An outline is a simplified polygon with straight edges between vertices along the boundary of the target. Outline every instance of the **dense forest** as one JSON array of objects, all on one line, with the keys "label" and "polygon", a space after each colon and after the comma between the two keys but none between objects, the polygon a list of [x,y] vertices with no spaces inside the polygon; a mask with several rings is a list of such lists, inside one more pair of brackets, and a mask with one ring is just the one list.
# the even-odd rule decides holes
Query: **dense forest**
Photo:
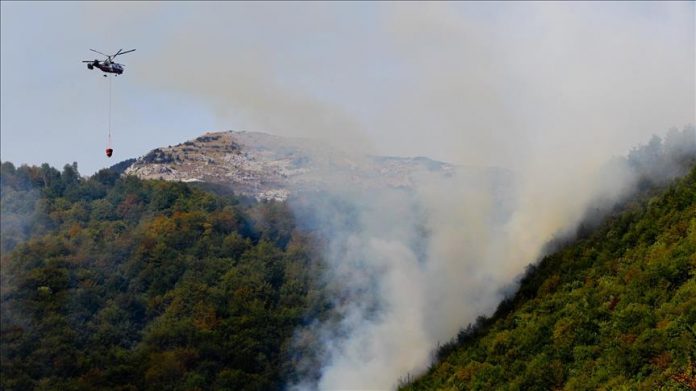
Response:
[{"label": "dense forest", "polygon": [[88,178],[80,177],[76,165],[66,165],[62,172],[50,167],[14,166],[6,161],[1,167],[2,218],[1,390],[183,389],[187,390],[218,389],[253,390],[282,388],[284,379],[291,378],[296,356],[292,348],[293,329],[315,316],[325,302],[313,277],[321,274],[315,243],[298,230],[284,203],[247,202],[229,195],[217,195],[186,184],[121,177],[116,170],[103,170]]},{"label": "dense forest", "polygon": [[696,166],[692,166],[690,173],[667,188],[634,197],[623,205],[621,213],[612,214],[595,230],[584,233],[570,244],[547,256],[527,271],[516,294],[503,302],[490,318],[482,317],[461,331],[455,339],[438,350],[438,360],[423,377],[401,386],[406,390],[446,389],[451,390],[661,390],[696,389]]}]

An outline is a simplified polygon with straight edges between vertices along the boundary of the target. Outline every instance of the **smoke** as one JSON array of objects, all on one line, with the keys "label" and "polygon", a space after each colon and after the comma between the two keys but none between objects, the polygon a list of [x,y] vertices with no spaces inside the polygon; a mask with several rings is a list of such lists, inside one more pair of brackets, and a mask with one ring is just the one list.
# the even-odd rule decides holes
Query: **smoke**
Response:
[{"label": "smoke", "polygon": [[[16,245],[25,241],[30,235],[34,221],[36,217],[38,207],[37,202],[40,197],[40,191],[37,189],[32,189],[32,184],[25,178],[19,178],[15,177],[15,166],[8,162],[3,162],[0,174],[0,212],[2,216],[0,220],[0,252],[7,255]],[[1,271],[5,269],[1,268],[0,273],[5,276]],[[25,170],[27,166],[20,168]]]},{"label": "smoke", "polygon": [[[466,166],[450,179],[422,174],[411,191],[384,188],[361,192],[346,184],[308,204],[294,205],[300,218],[326,238],[327,288],[333,298],[332,316],[298,331],[298,340],[316,348],[319,364],[296,387],[383,389],[393,387],[401,376],[423,370],[429,363],[431,350],[477,316],[491,312],[527,264],[536,260],[554,234],[573,231],[594,202],[613,203],[641,182],[630,158],[606,163],[661,130],[696,122],[694,3],[469,3],[292,4],[212,3],[202,7],[182,2],[154,11],[159,17],[156,45],[138,52],[141,66],[128,72],[141,84],[210,107],[222,127],[322,139],[362,154],[425,156]],[[674,167],[666,164],[651,176],[670,175]],[[349,179],[334,178],[336,183],[351,183]]]},{"label": "smoke", "polygon": [[310,7],[285,4],[278,4],[271,7],[252,4],[228,4],[215,2],[202,7],[185,7],[176,17],[180,29],[173,31],[164,44],[144,53],[144,62],[164,65],[160,67],[145,68],[135,76],[144,84],[166,90],[178,91],[201,99],[207,107],[212,109],[221,127],[264,131],[279,135],[288,135],[320,139],[327,143],[369,152],[369,144],[362,133],[362,126],[356,116],[315,91],[314,78],[324,73],[317,69],[320,64],[302,68],[312,58],[316,58],[317,53],[311,53],[310,41],[305,45],[302,41],[331,29],[337,13],[320,5]]},{"label": "smoke", "polygon": [[696,131],[692,126],[668,131],[664,141],[656,136],[647,144],[633,150],[626,156],[607,161],[585,177],[584,188],[568,187],[563,194],[573,200],[561,200],[526,186],[507,170],[458,167],[453,173],[423,171],[412,174],[415,186],[408,190],[384,187],[365,190],[356,188],[348,177],[334,179],[345,184],[310,198],[303,196],[292,203],[299,220],[325,240],[325,257],[329,267],[325,278],[326,288],[333,301],[329,317],[297,332],[296,349],[306,356],[297,366],[302,376],[290,389],[388,389],[407,374],[418,374],[426,368],[436,345],[452,338],[459,329],[482,314],[490,314],[504,297],[510,294],[525,267],[543,255],[544,247],[552,238],[571,239],[579,222],[595,224],[623,200],[636,192],[641,183],[660,185],[686,172],[696,161]]}]

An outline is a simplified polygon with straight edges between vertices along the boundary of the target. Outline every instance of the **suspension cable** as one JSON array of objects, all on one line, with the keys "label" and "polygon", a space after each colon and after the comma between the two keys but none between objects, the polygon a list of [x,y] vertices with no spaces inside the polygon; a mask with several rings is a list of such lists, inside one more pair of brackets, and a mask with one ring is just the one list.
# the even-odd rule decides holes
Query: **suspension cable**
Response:
[{"label": "suspension cable", "polygon": [[109,82],[109,98],[108,119],[108,139],[107,148],[111,148],[112,139],[111,134],[111,128],[112,106],[112,78],[109,74],[108,78]]}]

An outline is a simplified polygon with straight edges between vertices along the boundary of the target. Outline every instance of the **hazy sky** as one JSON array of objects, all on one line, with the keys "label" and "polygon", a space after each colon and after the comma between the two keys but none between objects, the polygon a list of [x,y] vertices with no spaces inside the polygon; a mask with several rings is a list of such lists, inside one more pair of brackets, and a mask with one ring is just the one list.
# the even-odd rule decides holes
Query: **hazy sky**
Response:
[{"label": "hazy sky", "polygon": [[[58,167],[76,160],[83,175],[157,147],[178,143],[212,130],[264,131],[281,135],[321,137],[376,153],[394,155],[423,155],[455,163],[515,167],[519,162],[537,159],[548,149],[564,150],[569,159],[578,154],[620,153],[667,128],[695,122],[694,2],[664,3],[472,3],[261,3],[195,2],[115,3],[1,2],[1,160],[35,164],[47,162]],[[104,157],[107,129],[107,80],[79,61],[96,58],[90,48],[112,53],[121,48],[138,50],[118,59],[127,66],[125,74],[113,80],[113,138],[115,153],[111,160]]]}]

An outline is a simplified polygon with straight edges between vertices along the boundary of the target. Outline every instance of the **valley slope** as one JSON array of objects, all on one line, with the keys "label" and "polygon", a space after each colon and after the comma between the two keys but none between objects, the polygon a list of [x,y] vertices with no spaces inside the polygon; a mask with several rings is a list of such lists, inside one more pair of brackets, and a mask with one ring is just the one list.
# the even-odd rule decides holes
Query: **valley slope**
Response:
[{"label": "valley slope", "polygon": [[611,216],[597,230],[587,233],[575,242],[544,258],[538,265],[529,268],[516,295],[504,301],[490,319],[484,317],[460,332],[457,338],[439,350],[438,360],[426,374],[412,383],[403,385],[404,390],[456,389],[489,390],[548,390],[552,389],[585,390],[606,389],[667,390],[696,388],[696,165],[688,175],[659,193],[627,204],[625,212]]}]

